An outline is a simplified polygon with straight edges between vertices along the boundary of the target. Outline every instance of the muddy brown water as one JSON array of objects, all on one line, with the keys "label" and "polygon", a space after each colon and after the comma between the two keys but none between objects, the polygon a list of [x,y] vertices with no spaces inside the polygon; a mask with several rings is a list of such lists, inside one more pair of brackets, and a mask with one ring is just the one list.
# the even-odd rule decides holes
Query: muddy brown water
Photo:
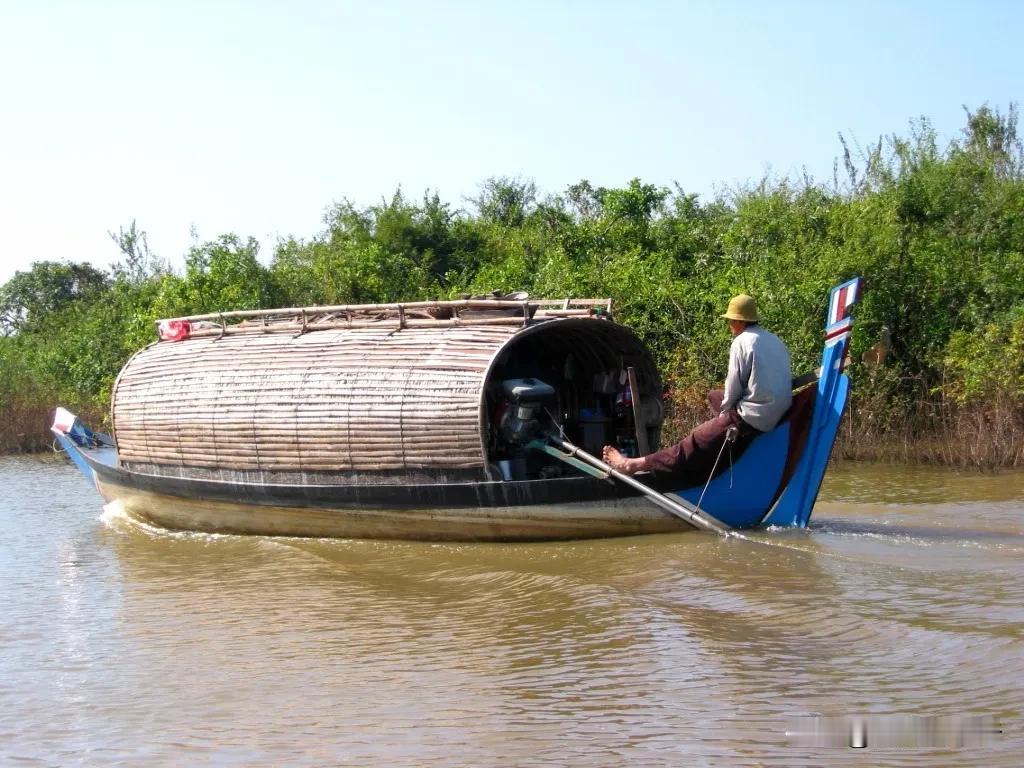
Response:
[{"label": "muddy brown water", "polygon": [[[173,534],[150,529],[108,512],[66,458],[0,458],[0,598],[0,765],[355,765],[361,766],[654,765],[1019,765],[1024,751],[1024,475],[964,475],[946,471],[847,464],[831,470],[809,531],[758,531],[751,541],[727,541],[696,533],[554,544],[432,544]],[[980,716],[1004,731],[981,740],[931,741],[915,747],[878,746],[879,723],[960,723]],[[801,742],[794,721],[834,723],[869,717],[868,747]]]}]

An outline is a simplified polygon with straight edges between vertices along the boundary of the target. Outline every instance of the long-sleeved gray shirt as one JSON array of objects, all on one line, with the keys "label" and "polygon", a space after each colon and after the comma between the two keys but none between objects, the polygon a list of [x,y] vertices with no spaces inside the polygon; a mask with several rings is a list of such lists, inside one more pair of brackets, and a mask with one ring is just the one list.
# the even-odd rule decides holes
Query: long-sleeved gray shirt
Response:
[{"label": "long-sleeved gray shirt", "polygon": [[735,407],[742,419],[757,430],[770,431],[790,407],[792,400],[792,379],[789,353],[785,345],[777,336],[758,325],[751,325],[735,337],[730,348],[729,364],[722,409],[722,414]]}]

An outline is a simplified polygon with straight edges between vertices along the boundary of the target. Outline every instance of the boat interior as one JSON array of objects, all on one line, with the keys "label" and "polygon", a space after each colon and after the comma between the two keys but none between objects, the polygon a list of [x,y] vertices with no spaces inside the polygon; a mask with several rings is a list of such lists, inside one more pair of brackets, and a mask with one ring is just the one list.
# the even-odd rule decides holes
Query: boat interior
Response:
[{"label": "boat interior", "polygon": [[659,447],[663,420],[662,385],[654,360],[637,336],[625,326],[590,320],[567,320],[537,325],[515,336],[500,350],[487,373],[484,394],[484,418],[489,474],[492,479],[516,480],[543,479],[580,474],[577,470],[554,458],[528,449],[529,440],[551,429],[590,453],[600,455],[603,445],[614,444],[627,456],[641,455]]}]

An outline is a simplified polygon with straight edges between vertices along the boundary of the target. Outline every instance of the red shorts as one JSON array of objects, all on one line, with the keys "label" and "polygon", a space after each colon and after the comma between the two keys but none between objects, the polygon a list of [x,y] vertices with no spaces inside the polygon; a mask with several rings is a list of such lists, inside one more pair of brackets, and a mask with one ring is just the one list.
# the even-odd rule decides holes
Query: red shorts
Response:
[{"label": "red shorts", "polygon": [[[645,457],[644,469],[660,474],[668,475],[682,487],[690,487],[706,483],[714,471],[715,476],[734,462],[760,432],[745,422],[735,409],[719,414],[724,396],[724,390],[712,390],[708,396],[710,407],[715,416],[694,428],[682,441]],[[722,452],[722,448],[731,427],[738,429],[735,441]],[[721,459],[715,465],[721,451]]]}]

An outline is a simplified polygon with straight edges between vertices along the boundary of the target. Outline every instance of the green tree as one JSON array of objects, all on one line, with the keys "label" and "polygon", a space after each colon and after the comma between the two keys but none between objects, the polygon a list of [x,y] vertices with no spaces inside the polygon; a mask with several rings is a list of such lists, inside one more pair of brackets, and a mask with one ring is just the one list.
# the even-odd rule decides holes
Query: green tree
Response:
[{"label": "green tree", "polygon": [[162,282],[158,305],[163,316],[206,313],[229,310],[265,308],[274,304],[273,282],[268,271],[258,261],[259,244],[252,236],[244,240],[231,233],[191,248],[185,258],[185,273],[183,277],[171,276]]},{"label": "green tree", "polygon": [[43,322],[47,317],[71,304],[85,300],[98,294],[109,284],[105,274],[87,263],[42,261],[34,263],[28,271],[18,271],[0,290],[0,329],[9,334],[18,331],[29,330]]}]

